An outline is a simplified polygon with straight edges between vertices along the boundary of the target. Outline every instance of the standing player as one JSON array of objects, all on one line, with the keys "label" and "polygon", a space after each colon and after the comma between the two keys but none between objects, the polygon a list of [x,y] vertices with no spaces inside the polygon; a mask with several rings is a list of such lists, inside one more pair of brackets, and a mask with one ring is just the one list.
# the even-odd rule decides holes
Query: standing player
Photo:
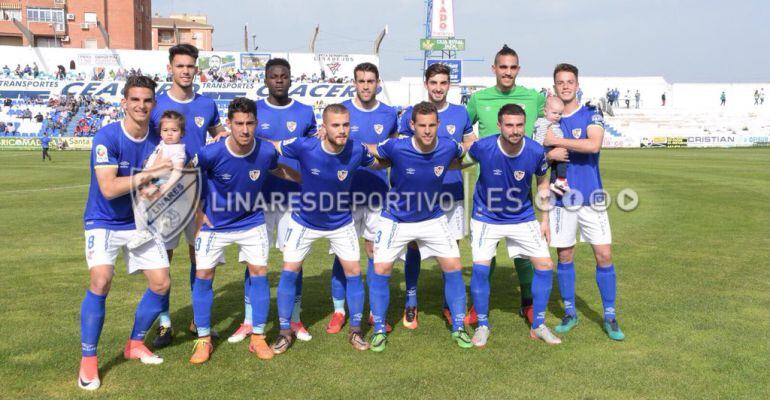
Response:
[{"label": "standing player", "polygon": [[[187,153],[193,158],[206,143],[209,136],[217,140],[227,134],[225,128],[221,125],[217,107],[213,100],[209,98],[194,92],[193,82],[198,70],[197,64],[198,50],[195,46],[187,44],[181,44],[169,48],[169,60],[168,71],[172,77],[172,85],[170,89],[157,97],[157,104],[153,111],[151,118],[152,133],[160,135],[160,120],[165,111],[172,110],[178,112],[184,116],[185,122],[185,134],[182,139]],[[160,316],[158,331],[153,343],[156,348],[161,348],[167,346],[171,343],[173,335],[168,307],[164,305],[164,309]],[[188,246],[188,253],[190,260],[190,283],[191,291],[194,283],[196,266],[195,251],[193,245],[196,225],[194,219],[184,228],[184,233]],[[173,257],[173,251],[179,244],[180,234],[166,243],[169,259]],[[195,325],[191,322],[190,331],[196,333]]]},{"label": "standing player", "polygon": [[97,347],[105,317],[105,302],[111,286],[116,259],[120,250],[124,251],[128,274],[143,272],[148,282],[148,287],[137,307],[133,329],[124,351],[126,359],[137,359],[146,364],[159,364],[164,360],[152,353],[144,344],[145,333],[150,328],[168,299],[170,283],[168,258],[161,242],[151,241],[130,251],[126,246],[136,230],[130,192],[153,179],[170,170],[170,161],[166,159],[157,160],[155,171],[134,172],[152,152],[159,141],[157,136],[149,134],[149,117],[155,102],[155,82],[144,76],[132,76],[125,83],[121,105],[126,115],[124,120],[110,124],[99,130],[94,138],[91,159],[91,182],[84,214],[85,250],[90,277],[90,284],[81,307],[81,334],[82,356],[78,381],[79,388],[90,390],[98,389],[100,385],[97,357]]},{"label": "standing player", "polygon": [[[351,124],[350,138],[368,145],[376,145],[396,135],[398,117],[395,109],[377,100],[377,94],[380,88],[379,71],[376,65],[369,63],[361,63],[354,68],[355,97],[342,103],[349,111]],[[374,265],[373,241],[378,228],[377,224],[382,208],[382,202],[389,188],[386,171],[359,167],[353,174],[352,190],[354,195],[353,217],[358,235],[364,238],[367,257],[367,284],[372,274]],[[336,256],[332,270],[331,289],[334,311],[330,321],[325,328],[328,333],[335,333],[340,331],[346,320],[345,307],[345,274]]]},{"label": "standing player", "polygon": [[[437,135],[440,138],[450,138],[468,148],[475,138],[472,125],[465,107],[447,102],[447,97],[450,87],[450,68],[443,64],[433,64],[425,70],[425,87],[428,93],[429,100],[437,109],[440,122]],[[452,239],[459,241],[464,237],[465,225],[464,192],[462,171],[456,170],[451,170],[446,172],[441,192],[452,198],[447,204],[441,204],[447,216]],[[416,329],[418,325],[417,296],[417,286],[420,269],[421,255],[417,248],[416,243],[410,243],[407,249],[405,260],[406,302],[402,322],[407,329]],[[402,115],[399,126],[399,133],[408,136],[414,135],[411,125],[412,107],[408,107]],[[445,315],[450,313],[445,303]],[[451,314],[448,319],[451,324]]]},{"label": "standing player", "polygon": [[525,127],[525,112],[519,105],[507,104],[498,111],[498,126],[501,133],[481,139],[470,147],[469,154],[479,165],[479,177],[474,193],[471,229],[471,241],[473,264],[471,291],[478,318],[478,326],[472,339],[474,346],[481,347],[486,345],[489,335],[489,305],[490,285],[489,280],[490,266],[500,240],[505,239],[510,257],[526,257],[534,264],[535,268],[532,286],[534,317],[529,337],[541,339],[550,344],[560,344],[560,339],[552,334],[545,324],[546,307],[551,292],[553,263],[550,257],[547,241],[549,234],[548,212],[542,212],[542,222],[538,224],[530,196],[532,177],[535,175],[539,194],[545,196],[543,200],[547,203],[549,181],[545,177],[548,168],[543,147],[532,139],[524,137]]},{"label": "standing player", "polygon": [[[268,89],[268,98],[256,102],[259,121],[256,132],[258,138],[275,141],[315,135],[317,129],[314,113],[312,107],[289,98],[289,90],[291,86],[291,66],[285,59],[275,58],[269,60],[265,67],[265,83]],[[300,188],[298,183],[269,175],[262,190],[266,201],[265,221],[269,239],[278,248],[282,250],[286,233],[285,229],[291,217],[292,197],[299,196]],[[308,341],[313,339],[300,320],[302,284],[302,272],[297,281],[297,294],[292,321],[292,328],[299,340]],[[245,295],[245,318],[239,329],[227,340],[232,343],[241,342],[252,330],[250,299]],[[299,166],[297,161],[280,156],[278,161],[296,170]],[[245,293],[249,293],[248,285],[249,281],[245,279]]]},{"label": "standing player", "polygon": [[40,138],[41,143],[42,155],[42,159],[43,163],[47,157],[49,161],[53,161],[49,153],[49,148],[51,139],[47,134],[47,132],[44,132],[42,138]]},{"label": "standing player", "polygon": [[[498,133],[498,112],[503,105],[510,104],[516,104],[525,110],[526,116],[525,135],[531,138],[533,133],[535,120],[543,114],[545,98],[535,90],[516,85],[516,79],[520,70],[519,57],[514,50],[505,45],[496,54],[492,69],[496,77],[496,85],[473,93],[467,105],[468,112],[473,124],[478,122],[478,131],[481,138]],[[515,258],[514,263],[520,284],[521,298],[520,315],[525,316],[529,322],[533,322],[531,285],[534,274],[532,263],[527,259]],[[475,322],[474,309],[470,309],[469,316],[470,322]],[[492,271],[497,262],[493,257],[492,264]]]},{"label": "standing player", "polygon": [[253,327],[249,349],[261,359],[270,359],[273,355],[265,340],[264,331],[269,308],[269,285],[267,275],[267,262],[269,250],[269,243],[261,203],[261,191],[268,174],[298,180],[297,172],[278,163],[278,155],[271,143],[254,139],[257,121],[255,101],[244,98],[236,98],[229,104],[227,120],[231,133],[230,137],[205,147],[198,153],[197,165],[206,181],[206,199],[202,202],[205,217],[201,231],[195,241],[196,255],[198,262],[193,290],[193,312],[198,335],[190,362],[196,365],[208,361],[212,350],[211,337],[211,309],[214,297],[212,285],[217,265],[222,263],[225,247],[231,244],[237,244],[239,248],[239,261],[247,265],[252,314]]},{"label": "standing player", "polygon": [[376,168],[385,167],[371,156],[364,145],[354,140],[349,140],[350,118],[348,110],[339,103],[325,107],[323,114],[324,137],[320,140],[315,138],[300,138],[283,141],[277,147],[284,156],[298,161],[301,169],[301,200],[288,225],[283,253],[284,263],[277,294],[279,321],[281,331],[271,347],[276,354],[284,353],[292,343],[290,320],[295,297],[296,279],[313,242],[321,238],[328,238],[332,249],[344,270],[347,286],[346,296],[351,315],[349,341],[356,350],[367,350],[369,346],[364,337],[360,327],[364,303],[364,288],[361,276],[359,243],[350,209],[350,190],[353,178],[352,172],[361,167]]},{"label": "standing player", "polygon": [[[611,232],[606,208],[602,207],[606,194],[603,190],[599,167],[599,157],[604,133],[603,118],[600,110],[593,107],[581,106],[576,97],[579,86],[577,68],[569,64],[558,64],[554,71],[554,89],[565,105],[560,125],[565,138],[559,139],[549,132],[543,144],[566,148],[569,152],[570,163],[567,168],[567,178],[573,190],[565,198],[557,199],[556,206],[549,211],[552,237],[551,247],[556,247],[558,256],[557,278],[566,313],[561,324],[555,328],[557,333],[567,333],[577,325],[578,320],[575,308],[575,288],[574,247],[576,243],[576,230],[580,228],[581,240],[591,244],[596,260],[596,279],[604,309],[604,330],[612,340],[623,340],[624,336],[616,319],[616,276],[611,253]],[[576,211],[571,205],[579,207]]]},{"label": "standing player", "polygon": [[374,323],[374,332],[370,341],[371,349],[378,353],[385,349],[387,339],[385,321],[389,300],[389,283],[394,261],[405,252],[405,247],[409,242],[416,241],[422,254],[434,254],[444,274],[444,294],[452,316],[452,337],[462,349],[472,347],[471,341],[464,329],[464,322],[466,299],[458,246],[451,236],[446,217],[439,204],[439,200],[445,175],[450,165],[464,155],[463,147],[452,139],[437,137],[438,111],[432,103],[423,102],[413,106],[411,125],[414,137],[389,140],[377,146],[369,145],[370,151],[378,158],[391,161],[391,181],[393,185],[388,194],[386,205],[379,221],[379,228],[375,237],[375,249],[374,271],[370,279],[370,302]]}]

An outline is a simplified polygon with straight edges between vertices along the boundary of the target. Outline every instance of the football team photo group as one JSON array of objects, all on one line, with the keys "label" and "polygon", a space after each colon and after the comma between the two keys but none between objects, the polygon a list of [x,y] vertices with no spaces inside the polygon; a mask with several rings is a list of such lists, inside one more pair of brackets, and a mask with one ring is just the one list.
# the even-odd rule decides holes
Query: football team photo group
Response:
[{"label": "football team photo group", "polygon": [[[604,130],[602,110],[578,100],[579,74],[577,66],[561,62],[553,70],[553,96],[516,84],[520,56],[505,44],[494,56],[492,68],[497,85],[473,93],[466,105],[448,103],[451,70],[445,64],[432,64],[423,73],[427,99],[400,112],[377,99],[382,82],[377,65],[360,62],[352,72],[355,97],[323,108],[319,126],[312,107],[290,98],[291,64],[283,58],[271,58],[264,67],[268,96],[257,101],[240,96],[231,100],[223,122],[213,100],[193,91],[200,53],[193,45],[180,44],[167,51],[171,88],[156,96],[156,81],[138,74],[127,79],[120,104],[124,117],[101,128],[94,137],[90,163],[91,176],[84,216],[85,256],[89,277],[80,312],[81,354],[78,387],[91,391],[100,387],[98,345],[105,321],[107,299],[115,275],[122,267],[116,259],[123,251],[126,273],[145,275],[147,286],[138,303],[122,356],[147,364],[163,364],[162,351],[183,326],[196,336],[189,363],[204,364],[217,357],[214,344],[221,334],[212,329],[215,277],[219,268],[243,268],[243,321],[235,332],[221,332],[230,344],[248,340],[248,356],[268,361],[321,333],[308,331],[301,318],[303,293],[322,289],[303,285],[303,265],[314,243],[325,238],[331,255],[328,335],[343,332],[353,350],[400,352],[409,344],[388,339],[392,328],[419,329],[418,281],[422,263],[431,258],[439,265],[443,280],[443,314],[450,328],[446,345],[469,349],[485,347],[489,341],[504,341],[509,334],[493,335],[494,314],[490,313],[490,278],[496,268],[499,245],[513,262],[520,286],[519,314],[531,328],[520,333],[549,345],[558,345],[577,327],[575,253],[578,237],[592,248],[604,322],[598,333],[618,342],[625,338],[617,319],[615,270],[611,248],[612,239],[599,166]],[[170,260],[175,256],[189,260],[189,288],[173,288],[190,292],[193,321],[171,320],[171,282]],[[405,304],[391,304],[391,274],[402,263],[406,289]],[[546,324],[546,312],[555,279],[564,312],[550,329]],[[276,308],[278,333],[268,338],[271,301]],[[461,264],[460,244],[465,241],[471,247],[472,265]],[[403,309],[401,321],[388,321],[388,309]],[[225,259],[225,248],[236,246],[239,260]],[[268,282],[268,270],[280,272],[278,282]],[[271,247],[279,250],[282,258],[269,257]],[[271,300],[270,284],[278,287]],[[465,208],[466,186],[471,197]],[[463,271],[470,271],[470,283],[463,276]]]}]

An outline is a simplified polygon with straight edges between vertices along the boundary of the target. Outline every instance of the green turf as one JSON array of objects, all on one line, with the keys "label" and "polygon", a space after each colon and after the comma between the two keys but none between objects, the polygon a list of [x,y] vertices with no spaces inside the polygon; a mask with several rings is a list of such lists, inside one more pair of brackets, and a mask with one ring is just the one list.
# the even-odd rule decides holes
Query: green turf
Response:
[{"label": "green turf", "polygon": [[[182,252],[173,262],[172,319],[181,331],[171,347],[158,352],[167,361],[158,367],[123,361],[121,350],[130,330],[135,306],[144,287],[143,277],[126,275],[122,260],[108,299],[106,321],[100,344],[102,386],[97,395],[113,398],[363,398],[367,397],[462,398],[767,398],[770,388],[768,374],[770,318],[770,210],[770,149],[672,150],[604,150],[602,157],[603,182],[612,194],[628,186],[640,193],[640,209],[630,213],[611,208],[615,263],[618,271],[618,318],[627,337],[624,343],[611,342],[601,330],[601,305],[594,279],[594,263],[588,246],[577,247],[577,303],[581,324],[565,336],[562,346],[553,347],[528,339],[528,326],[516,315],[519,292],[511,261],[500,251],[498,269],[493,278],[491,305],[492,334],[487,348],[463,350],[455,345],[441,316],[441,276],[433,262],[426,264],[420,279],[420,328],[411,332],[396,324],[404,300],[402,268],[395,271],[389,319],[395,326],[385,353],[355,352],[347,343],[344,334],[327,335],[323,328],[330,314],[329,285],[331,259],[324,244],[317,244],[305,268],[303,317],[315,339],[310,343],[296,343],[289,352],[270,361],[260,361],[247,351],[247,344],[218,343],[208,365],[190,366],[192,339],[184,330],[191,317],[186,255]],[[55,163],[42,163],[38,152],[0,151],[0,270],[0,398],[91,398],[75,386],[79,356],[79,309],[88,278],[83,249],[82,213],[89,179],[87,152],[52,152]],[[224,335],[234,332],[242,316],[242,267],[234,264],[235,249],[229,249],[230,264],[220,268],[215,283],[214,328]],[[273,292],[270,320],[275,321],[275,293],[281,255],[272,252],[269,275]],[[555,282],[547,322],[554,327],[562,313]],[[462,243],[463,263],[470,267],[469,247]],[[269,335],[276,334],[276,325],[270,322]]]}]

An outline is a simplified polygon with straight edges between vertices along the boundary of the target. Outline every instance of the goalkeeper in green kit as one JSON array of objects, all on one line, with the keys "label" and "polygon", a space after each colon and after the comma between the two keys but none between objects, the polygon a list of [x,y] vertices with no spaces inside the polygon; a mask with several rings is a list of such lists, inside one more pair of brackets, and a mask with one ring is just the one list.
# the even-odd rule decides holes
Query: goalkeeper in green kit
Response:
[{"label": "goalkeeper in green kit", "polygon": [[[514,50],[505,45],[496,54],[492,68],[496,78],[496,85],[473,93],[467,104],[467,110],[472,123],[478,122],[478,134],[481,138],[499,133],[498,114],[501,107],[507,104],[516,104],[523,108],[526,114],[525,133],[527,137],[531,138],[534,130],[534,123],[543,113],[545,98],[536,90],[516,85],[515,80],[520,70],[519,57]],[[531,324],[533,320],[532,295],[531,288],[534,272],[532,264],[528,259],[516,258],[514,264],[520,282],[521,298],[521,306],[519,312],[522,317],[526,316],[527,320]],[[548,160],[566,161],[567,156],[566,150],[557,148],[548,153]],[[467,324],[475,324],[479,318],[487,319],[487,315],[477,316],[474,307],[470,308],[466,320]],[[495,265],[495,259],[492,259],[492,271]]]}]

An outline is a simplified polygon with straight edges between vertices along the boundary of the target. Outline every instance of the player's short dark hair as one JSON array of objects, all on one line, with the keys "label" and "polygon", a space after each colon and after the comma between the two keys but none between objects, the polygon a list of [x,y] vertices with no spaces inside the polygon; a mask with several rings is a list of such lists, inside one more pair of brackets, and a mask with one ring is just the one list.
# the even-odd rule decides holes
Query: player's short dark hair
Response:
[{"label": "player's short dark hair", "polygon": [[432,77],[439,74],[444,74],[449,77],[451,73],[451,69],[445,64],[440,63],[436,63],[429,66],[425,71],[425,80],[426,82]]},{"label": "player's short dark hair", "polygon": [[322,116],[324,118],[325,118],[327,114],[331,113],[338,114],[349,114],[349,111],[344,105],[337,103],[333,104],[331,104],[326,106],[323,111]]},{"label": "player's short dark hair", "polygon": [[228,107],[227,118],[231,120],[235,113],[238,112],[247,114],[252,113],[256,119],[257,113],[256,103],[252,100],[245,97],[237,97],[231,101]]},{"label": "player's short dark hair", "polygon": [[412,110],[411,121],[416,123],[416,117],[419,113],[419,115],[427,115],[434,114],[438,121],[438,110],[433,103],[423,101],[415,105]]},{"label": "player's short dark hair", "polygon": [[578,68],[575,66],[571,64],[565,63],[559,63],[554,69],[553,75],[554,81],[556,78],[556,74],[559,72],[570,72],[574,74],[576,79],[578,78]]},{"label": "player's short dark hair", "polygon": [[169,62],[172,63],[175,56],[178,55],[186,55],[191,57],[197,61],[199,54],[199,50],[194,45],[188,44],[180,44],[174,46],[169,49]]},{"label": "player's short dark hair", "polygon": [[271,58],[266,64],[265,69],[265,73],[268,73],[270,69],[276,66],[281,66],[285,67],[288,71],[291,71],[290,63],[285,59],[281,58]]},{"label": "player's short dark hair", "polygon": [[168,120],[175,121],[180,128],[181,136],[185,136],[185,120],[184,115],[174,110],[167,110],[162,113],[160,118],[159,127],[157,128],[162,129],[163,123],[164,120]]},{"label": "player's short dark hair", "polygon": [[153,97],[154,99],[155,90],[157,86],[156,82],[152,78],[148,76],[140,75],[132,75],[127,78],[122,93],[123,97],[126,98],[128,93],[130,89],[135,87],[144,88],[150,89],[153,93]]},{"label": "player's short dark hair", "polygon": [[360,71],[361,72],[370,72],[374,73],[377,80],[379,80],[379,72],[378,68],[375,64],[368,62],[357,64],[353,70],[354,76],[355,79],[355,74]]},{"label": "player's short dark hair", "polygon": [[504,44],[502,48],[496,53],[494,60],[495,65],[496,65],[500,56],[513,56],[518,58],[518,55],[516,51]]},{"label": "player's short dark hair", "polygon": [[526,114],[523,108],[516,104],[510,103],[505,105],[499,110],[498,115],[498,122],[502,122],[503,116],[506,115],[516,116],[519,115],[524,116],[526,120]]}]

